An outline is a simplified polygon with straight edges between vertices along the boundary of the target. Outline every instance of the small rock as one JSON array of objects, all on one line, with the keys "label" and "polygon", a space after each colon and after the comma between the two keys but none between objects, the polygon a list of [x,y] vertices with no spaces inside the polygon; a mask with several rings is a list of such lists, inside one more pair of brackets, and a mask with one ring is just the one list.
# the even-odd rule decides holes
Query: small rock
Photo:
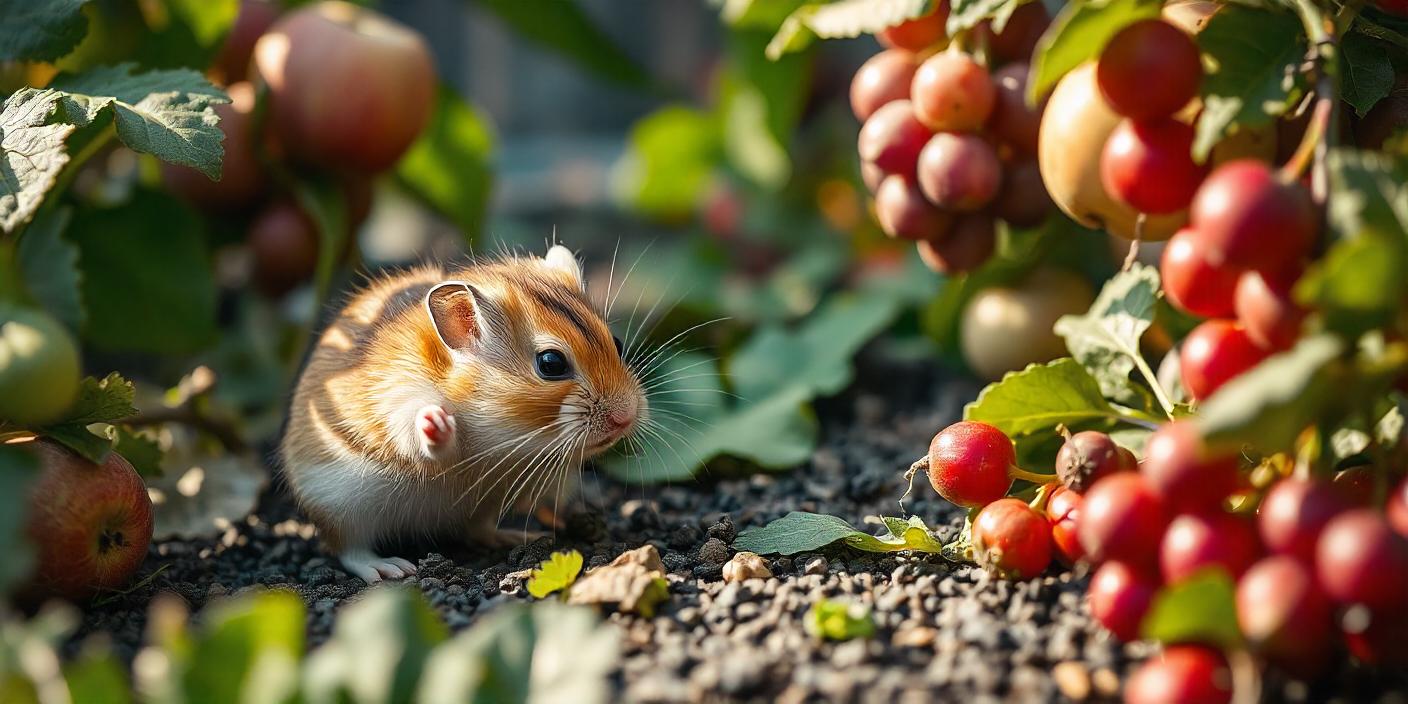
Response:
[{"label": "small rock", "polygon": [[906,647],[926,648],[932,646],[939,633],[936,629],[926,626],[911,626],[897,631],[892,638],[892,642],[895,646]]},{"label": "small rock", "polygon": [[1095,692],[1102,698],[1112,698],[1119,694],[1120,684],[1118,675],[1112,670],[1108,668],[1101,668],[1094,671],[1091,677],[1091,681]]},{"label": "small rock", "polygon": [[729,552],[727,547],[723,541],[716,538],[711,538],[700,547],[699,554],[700,561],[708,564],[717,565],[721,565],[729,560]]},{"label": "small rock", "polygon": [[727,543],[731,543],[737,536],[737,531],[736,527],[729,516],[723,516],[720,520],[712,525],[707,529],[707,533],[710,538],[715,538]]},{"label": "small rock", "polygon": [[827,573],[829,568],[828,560],[823,556],[818,555],[811,558],[805,563],[802,572],[806,575],[823,575]]},{"label": "small rock", "polygon": [[769,579],[773,577],[773,573],[768,567],[762,557],[752,552],[744,551],[736,554],[722,567],[722,577],[725,582],[739,582],[753,578]]},{"label": "small rock", "polygon": [[1051,675],[1063,695],[1073,700],[1082,701],[1090,696],[1092,684],[1090,675],[1084,664],[1076,661],[1066,661],[1057,664],[1052,668]]}]

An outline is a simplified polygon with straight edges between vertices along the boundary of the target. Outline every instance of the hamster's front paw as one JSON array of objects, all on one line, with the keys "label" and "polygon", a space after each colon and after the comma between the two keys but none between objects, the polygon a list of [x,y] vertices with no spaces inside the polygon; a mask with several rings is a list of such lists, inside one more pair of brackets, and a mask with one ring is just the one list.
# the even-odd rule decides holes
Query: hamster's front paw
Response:
[{"label": "hamster's front paw", "polygon": [[428,459],[442,459],[454,445],[456,426],[456,418],[440,405],[428,405],[418,410],[416,416],[416,427],[422,452]]}]

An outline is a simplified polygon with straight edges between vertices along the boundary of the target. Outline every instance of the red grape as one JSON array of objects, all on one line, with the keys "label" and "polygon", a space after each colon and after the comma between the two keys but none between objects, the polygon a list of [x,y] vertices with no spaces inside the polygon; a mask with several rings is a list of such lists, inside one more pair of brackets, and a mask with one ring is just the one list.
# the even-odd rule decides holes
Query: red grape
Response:
[{"label": "red grape", "polygon": [[951,274],[972,271],[980,266],[990,258],[996,246],[996,236],[995,225],[992,218],[983,214],[965,214],[960,216],[950,230],[942,237],[923,240],[917,243],[918,254],[927,267],[938,273]]},{"label": "red grape", "polygon": [[1204,258],[1215,266],[1250,268],[1274,272],[1290,270],[1308,253],[1317,229],[1315,212],[1305,191],[1298,184],[1282,182],[1266,163],[1248,159],[1229,162],[1215,169],[1199,189],[1190,209],[1190,220]]},{"label": "red grape", "polygon": [[1119,560],[1152,573],[1157,561],[1158,547],[1167,521],[1161,501],[1142,475],[1135,472],[1120,472],[1100,480],[1084,495],[1078,525],[1080,543],[1087,556],[1096,561]]},{"label": "red grape", "polygon": [[1130,118],[1143,119],[1169,116],[1179,111],[1197,94],[1202,75],[1201,59],[1197,46],[1182,29],[1157,19],[1148,19],[1129,24],[1109,40],[1101,53],[1097,66],[1097,79],[1102,94],[1115,112]]},{"label": "red grape", "polygon": [[994,199],[1001,184],[1001,165],[993,149],[983,138],[973,135],[939,132],[930,139],[919,155],[918,168],[918,179],[920,187],[929,200],[941,208],[963,212],[976,211]]},{"label": "red grape", "polygon": [[1068,564],[1073,564],[1084,558],[1084,552],[1080,545],[1077,530],[1082,500],[1081,495],[1059,484],[1050,484],[1051,492],[1047,499],[1046,515],[1051,524],[1052,541],[1060,557]]},{"label": "red grape", "polygon": [[913,54],[902,50],[893,49],[880,52],[869,59],[859,68],[853,78],[850,91],[851,106],[858,120],[864,122],[880,107],[890,102],[908,98],[913,76],[919,66]]},{"label": "red grape", "polygon": [[943,237],[953,226],[953,216],[929,203],[911,179],[900,175],[892,175],[885,178],[875,196],[876,214],[882,229],[888,236],[911,240],[921,240]]},{"label": "red grape", "polygon": [[1170,118],[1155,118],[1144,120],[1123,120],[1110,135],[1101,156],[1101,182],[1109,193],[1137,211],[1150,214],[1166,214],[1186,209],[1207,172],[1206,166],[1195,163],[1191,155],[1194,132],[1192,126]]},{"label": "red grape", "polygon": [[1270,354],[1251,340],[1244,328],[1231,320],[1206,320],[1186,336],[1180,351],[1180,366],[1184,387],[1194,400],[1203,400],[1209,397],[1222,385],[1256,366]]},{"label": "red grape", "polygon": [[1306,312],[1291,299],[1291,289],[1295,278],[1270,276],[1254,270],[1243,273],[1239,279],[1235,291],[1234,303],[1237,319],[1253,342],[1266,349],[1281,350],[1291,347],[1299,336],[1300,326]]},{"label": "red grape", "polygon": [[1149,485],[1169,510],[1177,512],[1197,511],[1217,508],[1226,497],[1236,489],[1239,481],[1237,455],[1211,453],[1205,446],[1197,428],[1188,421],[1165,423],[1148,440],[1145,447],[1145,459],[1141,470]]},{"label": "red grape", "polygon": [[874,164],[887,173],[913,176],[920,152],[933,134],[916,119],[911,103],[906,100],[896,100],[882,106],[863,125],[859,134],[858,149],[862,162]]},{"label": "red grape", "polygon": [[1231,318],[1234,314],[1234,296],[1241,270],[1210,264],[1200,250],[1194,233],[1186,227],[1177,232],[1168,242],[1162,256],[1160,270],[1164,293],[1171,303],[1184,311],[1207,318]]},{"label": "red grape", "polygon": [[972,538],[978,563],[999,576],[1012,579],[1026,579],[1039,575],[1049,565],[1051,557],[1051,530],[1048,521],[1024,502],[1014,498],[1002,498],[984,506],[973,521]]},{"label": "red grape", "polygon": [[946,28],[949,12],[949,3],[945,0],[937,3],[929,13],[900,23],[887,28],[877,34],[877,39],[883,46],[917,52],[922,51],[945,40],[947,36]]},{"label": "red grape", "polygon": [[970,421],[959,421],[936,434],[931,443],[929,453],[930,464],[928,472],[931,483],[937,492],[952,503],[969,508],[983,506],[1005,496],[1012,482],[1007,472],[1016,460],[1012,441],[1002,431],[985,423]]},{"label": "red grape", "polygon": [[1408,542],[1392,530],[1383,516],[1372,509],[1360,508],[1342,513],[1330,521],[1321,533],[1316,549],[1316,568],[1319,584],[1331,598],[1343,604],[1362,604],[1375,611],[1401,609],[1408,590]]},{"label": "red grape", "polygon": [[1258,512],[1259,533],[1264,544],[1269,551],[1294,557],[1308,564],[1314,562],[1317,542],[1324,527],[1336,516],[1349,508],[1349,504],[1337,490],[1326,482],[1295,478],[1285,478],[1273,485],[1262,500]]},{"label": "red grape", "polygon": [[1260,549],[1254,524],[1248,519],[1218,511],[1197,514],[1183,514],[1170,522],[1160,547],[1161,574],[1167,583],[1177,583],[1206,568],[1221,567],[1234,579],[1240,576],[1258,557]]},{"label": "red grape", "polygon": [[1311,674],[1324,665],[1329,653],[1333,626],[1331,605],[1316,583],[1312,570],[1296,559],[1282,554],[1262,559],[1249,568],[1237,584],[1236,599],[1238,621],[1243,633],[1255,649],[1264,657],[1298,673]]},{"label": "red grape", "polygon": [[1159,587],[1158,582],[1126,564],[1118,561],[1106,561],[1094,572],[1087,590],[1087,598],[1091,615],[1119,639],[1125,641],[1137,640],[1140,636],[1141,623],[1148,610]]},{"label": "red grape", "polygon": [[1026,101],[1028,69],[1027,63],[1019,62],[1004,66],[991,74],[995,89],[995,102],[987,124],[988,129],[997,139],[1023,154],[1034,155],[1037,151],[1039,127],[1042,115],[1042,107],[1031,108]]},{"label": "red grape", "polygon": [[1218,650],[1199,645],[1178,644],[1166,647],[1161,655],[1150,659],[1140,666],[1130,678],[1125,689],[1125,704],[1224,704],[1232,699],[1232,677],[1225,658]]},{"label": "red grape", "polygon": [[1033,227],[1043,222],[1053,208],[1053,204],[1042,180],[1037,163],[1033,161],[1025,161],[1007,165],[1002,180],[1002,184],[993,207],[994,214],[1011,225],[1022,227]]},{"label": "red grape", "polygon": [[967,132],[979,129],[989,117],[995,102],[996,92],[986,69],[966,54],[955,51],[946,51],[928,58],[916,72],[911,89],[911,96],[918,119],[933,131]]}]

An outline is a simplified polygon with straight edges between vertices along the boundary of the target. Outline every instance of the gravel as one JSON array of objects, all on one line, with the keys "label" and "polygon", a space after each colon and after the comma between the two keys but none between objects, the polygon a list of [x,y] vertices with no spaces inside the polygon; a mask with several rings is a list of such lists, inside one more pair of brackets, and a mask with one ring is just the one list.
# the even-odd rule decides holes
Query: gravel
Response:
[{"label": "gravel", "polygon": [[[416,583],[453,631],[466,628],[500,602],[528,599],[522,574],[555,549],[578,548],[590,567],[604,564],[623,552],[651,542],[660,550],[672,597],[652,619],[615,613],[606,619],[622,633],[623,652],[614,682],[620,699],[643,702],[726,701],[1056,701],[1116,698],[1121,680],[1157,648],[1149,643],[1121,644],[1097,627],[1083,607],[1085,572],[1053,568],[1041,578],[1020,582],[995,581],[979,569],[927,555],[861,553],[843,550],[765,559],[775,577],[726,584],[720,575],[738,531],[798,510],[835,514],[859,526],[866,515],[898,515],[904,471],[938,429],[956,419],[979,386],[928,367],[870,362],[850,392],[819,404],[823,442],[806,465],[785,473],[705,477],[695,483],[645,487],[588,477],[578,507],[558,535],[503,551],[451,544],[410,546],[396,554],[419,557]],[[120,655],[130,660],[141,641],[149,602],[159,592],[174,592],[197,612],[210,601],[261,586],[293,590],[308,604],[310,644],[328,637],[337,608],[366,588],[323,552],[313,531],[277,486],[267,491],[255,513],[215,537],[157,542],[142,569],[143,585],[89,610],[75,643],[88,634],[107,631]],[[1344,661],[1333,675],[1312,686],[1270,675],[1262,688],[1265,701],[1408,701],[1408,673],[1362,671]],[[877,633],[870,639],[825,644],[808,636],[802,624],[810,606],[822,598],[851,600],[870,607]],[[949,538],[962,526],[962,512],[918,485],[904,506]]]}]

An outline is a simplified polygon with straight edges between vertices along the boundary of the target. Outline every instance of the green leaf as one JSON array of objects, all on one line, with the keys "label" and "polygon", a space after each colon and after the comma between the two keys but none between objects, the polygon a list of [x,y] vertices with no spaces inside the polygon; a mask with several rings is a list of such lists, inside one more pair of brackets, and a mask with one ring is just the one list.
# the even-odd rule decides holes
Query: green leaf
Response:
[{"label": "green leaf", "polygon": [[[266,591],[215,605],[206,613],[183,679],[184,689],[190,693],[198,693],[201,701],[213,704],[238,704],[242,702],[269,702],[273,704],[296,701],[299,678],[299,666],[304,650],[305,611],[302,599],[290,591]],[[394,639],[399,634],[383,633],[381,638]]]},{"label": "green leaf", "polygon": [[1306,427],[1316,421],[1324,405],[1349,390],[1344,384],[1338,382],[1333,363],[1344,351],[1344,343],[1332,335],[1323,334],[1301,339],[1291,350],[1272,356],[1253,369],[1227,382],[1200,406],[1197,422],[1210,445],[1239,449],[1245,443],[1267,452],[1290,449],[1296,436]]},{"label": "green leaf", "polygon": [[1034,104],[1051,89],[1062,76],[1087,61],[1096,59],[1108,41],[1125,26],[1138,20],[1159,17],[1162,3],[1155,0],[1076,0],[1065,5],[1055,17],[1034,50],[1028,92],[1028,101]]},{"label": "green leaf", "polygon": [[583,565],[583,556],[575,550],[564,552],[556,552],[533,569],[527,584],[528,593],[536,598],[541,599],[555,592],[568,590],[581,572]]},{"label": "green leaf", "polygon": [[655,217],[682,218],[693,213],[722,158],[722,134],[718,119],[710,114],[687,106],[671,105],[657,110],[638,121],[631,128],[626,151],[613,170],[611,187],[616,198],[627,207]]},{"label": "green leaf", "polygon": [[113,439],[113,449],[133,466],[139,475],[145,478],[158,477],[163,474],[162,462],[164,454],[154,432],[149,430],[137,430],[125,425],[114,425],[109,432]]},{"label": "green leaf", "polygon": [[723,147],[729,160],[741,174],[763,187],[776,190],[785,185],[791,174],[790,148],[792,136],[811,85],[809,57],[798,55],[784,57],[776,61],[768,61],[763,54],[767,36],[756,31],[735,31],[730,34],[728,44],[728,61],[721,81],[719,109],[723,123]]},{"label": "green leaf", "polygon": [[113,440],[109,437],[92,432],[84,424],[57,424],[42,428],[41,435],[57,442],[93,463],[103,463],[113,448]]},{"label": "green leaf", "polygon": [[948,34],[952,36],[962,31],[970,29],[985,21],[991,21],[993,32],[1000,32],[1004,29],[1013,12],[1022,5],[1034,0],[952,0],[946,27]]},{"label": "green leaf", "polygon": [[1289,12],[1260,9],[1238,4],[1227,4],[1213,14],[1196,39],[1209,67],[1199,90],[1204,106],[1197,123],[1193,154],[1200,162],[1209,155],[1214,145],[1231,132],[1270,125],[1303,95],[1305,78],[1299,69],[1307,50],[1304,32],[1297,17]]},{"label": "green leaf", "polygon": [[450,88],[442,85],[438,93],[436,108],[430,124],[395,167],[397,181],[419,199],[447,218],[460,229],[471,246],[481,232],[492,183],[492,164],[495,140],[487,116],[469,105]]},{"label": "green leaf", "polygon": [[81,272],[78,267],[79,254],[77,248],[62,236],[72,218],[72,209],[65,207],[44,211],[25,231],[19,242],[17,257],[23,284],[29,295],[49,312],[74,331],[82,328],[86,317],[81,298]]},{"label": "green leaf", "polygon": [[1001,380],[986,387],[975,400],[965,407],[964,419],[991,424],[1010,436],[1053,430],[1059,423],[1074,427],[1094,421],[1120,418],[1118,412],[1104,399],[1098,383],[1081,364],[1070,358],[1062,358],[1046,364],[1033,364],[1021,371],[1008,373]]},{"label": "green leaf", "polygon": [[840,0],[829,4],[810,3],[799,8],[788,16],[766,47],[766,57],[776,61],[785,54],[802,50],[809,46],[815,38],[848,38],[875,33],[909,19],[921,16],[929,11],[932,0]]},{"label": "green leaf", "polygon": [[1130,270],[1116,275],[1105,284],[1096,300],[1085,315],[1065,315],[1056,322],[1054,331],[1065,339],[1068,350],[1097,380],[1104,395],[1111,398],[1125,398],[1132,392],[1130,376],[1141,354],[1139,342],[1154,320],[1156,306],[1160,293],[1159,275],[1155,268],[1136,263]]},{"label": "green leaf", "polygon": [[1349,32],[1344,37],[1340,45],[1341,53],[1341,95],[1354,109],[1361,118],[1380,100],[1388,96],[1394,85],[1395,72],[1390,56],[1390,47],[1361,33]]},{"label": "green leaf", "polygon": [[944,546],[933,537],[932,533],[918,516],[907,519],[879,518],[886,525],[889,535],[877,537],[856,529],[842,519],[828,515],[793,511],[767,525],[742,531],[733,542],[733,548],[764,554],[790,555],[817,550],[836,543],[867,552],[894,552],[909,550],[938,554]]},{"label": "green leaf", "polygon": [[82,380],[77,398],[67,412],[61,422],[82,424],[103,423],[113,423],[133,416],[137,412],[134,406],[135,392],[133,384],[116,372],[111,372],[105,378],[87,377]]},{"label": "green leaf", "polygon": [[839,600],[832,600],[824,598],[814,603],[804,622],[804,627],[813,637],[824,640],[843,641],[859,638],[869,638],[875,636],[875,627],[869,609],[861,605]]},{"label": "green leaf", "polygon": [[562,56],[599,77],[630,88],[642,89],[651,88],[654,82],[648,73],[591,20],[575,0],[473,0],[479,5],[492,12],[520,36]]},{"label": "green leaf", "polygon": [[87,648],[79,657],[64,664],[63,673],[70,701],[86,704],[128,704],[133,701],[131,692],[132,686],[128,679],[126,669],[108,649]]},{"label": "green leaf", "polygon": [[32,547],[24,533],[24,520],[29,499],[29,487],[37,477],[40,468],[37,458],[17,445],[0,444],[0,553],[6,556],[4,560],[0,560],[0,594],[8,594],[11,587],[28,576],[33,560]]},{"label": "green leaf", "polygon": [[0,0],[0,16],[5,19],[0,25],[0,61],[53,61],[70,52],[79,42],[87,31],[87,20],[81,9],[89,0]]},{"label": "green leaf", "polygon": [[64,141],[75,130],[71,124],[48,124],[62,94],[49,89],[41,90],[25,87],[8,97],[0,110],[0,174],[0,232],[14,233],[35,215],[46,194],[55,184],[58,174],[69,161]]},{"label": "green leaf", "polygon": [[303,675],[303,695],[307,704],[332,704],[336,702],[411,702],[424,668],[434,648],[447,639],[447,629],[419,591],[397,586],[386,586],[367,590],[361,599],[343,609],[336,621],[331,639],[309,657]]},{"label": "green leaf", "polygon": [[80,250],[81,269],[84,273],[82,294],[89,312],[85,337],[103,349],[178,354],[201,350],[216,338],[216,294],[211,262],[204,243],[203,220],[186,205],[165,194],[139,189],[127,203],[113,207],[85,208],[77,211],[69,235]]},{"label": "green leaf", "polygon": [[65,120],[80,127],[91,123],[110,108],[119,138],[134,151],[151,154],[167,162],[196,168],[213,180],[219,180],[223,156],[223,135],[212,105],[229,102],[229,97],[198,72],[188,69],[156,70],[135,74],[136,65],[131,63],[95,68],[76,75],[60,75],[51,87],[66,93],[63,101]]},{"label": "green leaf", "polygon": [[801,6],[806,4],[811,0],[723,0],[720,15],[724,23],[735,29],[764,29],[775,32],[788,17]]},{"label": "green leaf", "polygon": [[1156,596],[1142,624],[1143,637],[1167,644],[1187,642],[1198,642],[1229,649],[1238,647],[1242,639],[1238,624],[1233,580],[1220,568],[1212,568],[1202,571],[1177,584],[1163,588]]}]

